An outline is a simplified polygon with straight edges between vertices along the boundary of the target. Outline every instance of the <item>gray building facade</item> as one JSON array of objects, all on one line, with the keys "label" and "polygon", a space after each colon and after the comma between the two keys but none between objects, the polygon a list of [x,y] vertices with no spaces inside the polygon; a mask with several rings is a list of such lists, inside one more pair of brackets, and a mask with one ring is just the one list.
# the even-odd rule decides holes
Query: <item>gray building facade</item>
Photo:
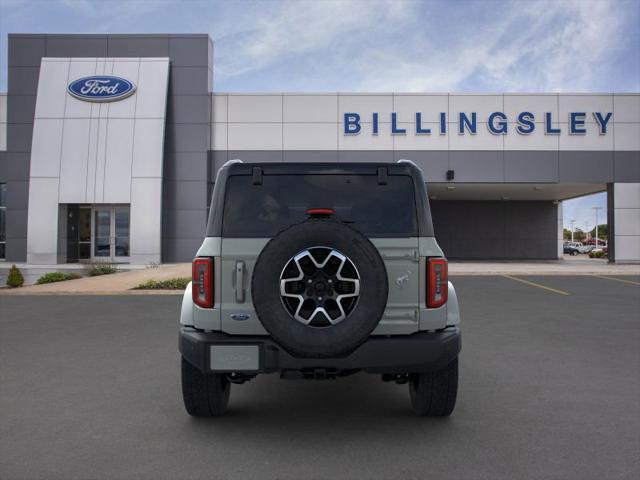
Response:
[{"label": "gray building facade", "polygon": [[[136,263],[189,261],[203,239],[211,190],[217,169],[229,159],[266,162],[301,161],[345,162],[358,161],[392,162],[402,158],[412,160],[423,169],[431,198],[436,236],[448,257],[464,259],[549,259],[562,257],[562,200],[607,190],[612,261],[640,262],[640,94],[551,94],[266,93],[252,94],[213,92],[213,44],[208,35],[16,35],[8,36],[8,92],[0,97],[0,184],[3,190],[4,240],[0,241],[6,261],[48,264],[100,259]],[[137,87],[127,98],[102,104],[77,98],[69,88],[75,80],[109,75],[129,80]]]}]

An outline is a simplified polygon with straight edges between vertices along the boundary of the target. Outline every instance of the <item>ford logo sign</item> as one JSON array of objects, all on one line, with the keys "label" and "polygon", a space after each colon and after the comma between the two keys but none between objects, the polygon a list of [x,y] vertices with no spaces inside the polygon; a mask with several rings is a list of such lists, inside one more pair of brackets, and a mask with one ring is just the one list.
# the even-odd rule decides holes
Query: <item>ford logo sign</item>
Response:
[{"label": "ford logo sign", "polygon": [[133,94],[136,88],[133,83],[121,77],[109,76],[91,76],[78,79],[69,84],[67,89],[69,94],[78,99],[93,102],[105,102],[121,100]]},{"label": "ford logo sign", "polygon": [[231,318],[236,321],[245,321],[249,319],[250,317],[250,315],[246,313],[234,313],[230,315]]}]

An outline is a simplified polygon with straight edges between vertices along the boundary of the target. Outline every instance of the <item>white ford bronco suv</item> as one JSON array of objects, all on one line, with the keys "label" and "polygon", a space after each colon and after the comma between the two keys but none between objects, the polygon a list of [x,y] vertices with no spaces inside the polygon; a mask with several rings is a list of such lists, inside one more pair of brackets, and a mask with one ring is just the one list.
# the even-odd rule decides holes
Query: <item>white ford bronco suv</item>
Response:
[{"label": "white ford bronco suv", "polygon": [[447,263],[434,235],[425,182],[419,168],[406,159],[395,163],[275,163],[249,164],[236,160],[227,162],[217,174],[205,239],[192,263],[192,280],[185,292],[181,309],[179,347],[182,358],[182,388],[185,407],[190,415],[204,417],[222,415],[227,407],[231,384],[241,384],[261,373],[279,373],[283,379],[325,379],[345,376],[362,371],[381,375],[383,380],[408,383],[413,410],[421,416],[446,416],[452,413],[456,401],[458,377],[458,356],[461,346],[459,307],[454,287],[448,280]]}]

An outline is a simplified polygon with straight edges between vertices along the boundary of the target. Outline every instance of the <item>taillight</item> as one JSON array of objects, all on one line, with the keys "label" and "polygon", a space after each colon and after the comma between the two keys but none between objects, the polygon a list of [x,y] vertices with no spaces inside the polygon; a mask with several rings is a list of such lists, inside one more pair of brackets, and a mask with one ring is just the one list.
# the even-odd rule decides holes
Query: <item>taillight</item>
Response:
[{"label": "taillight", "polygon": [[203,308],[212,308],[214,303],[213,288],[214,290],[213,277],[213,258],[195,258],[192,263],[192,299],[195,304]]},{"label": "taillight", "polygon": [[436,308],[441,306],[447,302],[448,294],[448,264],[446,259],[442,258],[429,258],[427,261],[427,306],[431,308]]},{"label": "taillight", "polygon": [[312,216],[330,216],[334,214],[335,214],[335,210],[331,208],[310,208],[306,210],[306,214]]}]

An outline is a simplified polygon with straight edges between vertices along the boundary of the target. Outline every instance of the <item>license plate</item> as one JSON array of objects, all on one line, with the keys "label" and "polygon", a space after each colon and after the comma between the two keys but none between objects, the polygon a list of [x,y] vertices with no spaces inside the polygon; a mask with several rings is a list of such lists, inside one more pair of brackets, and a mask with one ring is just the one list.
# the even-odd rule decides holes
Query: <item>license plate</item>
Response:
[{"label": "license plate", "polygon": [[259,370],[259,345],[212,345],[210,348],[210,369],[213,371],[224,371],[228,372],[235,371],[255,371]]}]

